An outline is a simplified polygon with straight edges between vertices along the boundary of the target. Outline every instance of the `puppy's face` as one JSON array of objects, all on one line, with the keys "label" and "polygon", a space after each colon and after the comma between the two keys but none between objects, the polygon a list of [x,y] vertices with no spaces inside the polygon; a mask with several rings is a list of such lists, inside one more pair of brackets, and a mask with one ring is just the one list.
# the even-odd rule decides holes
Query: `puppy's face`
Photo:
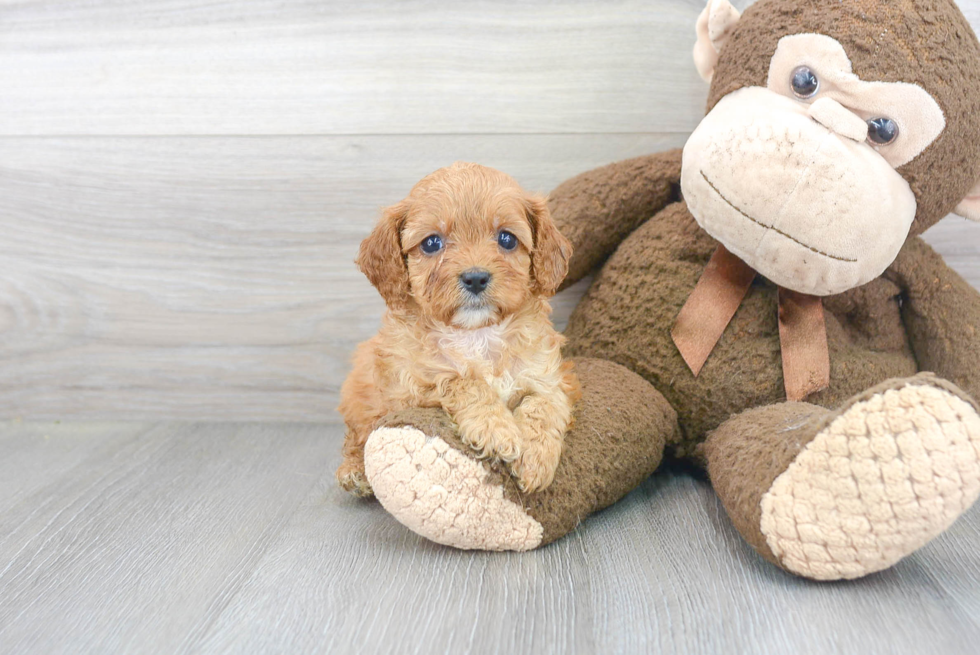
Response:
[{"label": "puppy's face", "polygon": [[510,176],[475,164],[457,164],[437,171],[419,182],[404,201],[388,209],[372,235],[363,243],[357,262],[392,307],[403,306],[413,300],[420,312],[442,322],[469,329],[495,324],[535,297],[552,295],[566,272],[570,246],[553,225],[544,200],[526,194]]},{"label": "puppy's face", "polygon": [[501,176],[493,176],[477,169],[461,169],[440,175],[438,180],[430,182],[413,204],[401,233],[402,249],[406,256],[411,294],[423,312],[443,322],[466,328],[475,328],[494,323],[518,309],[532,296],[531,253],[534,247],[533,231],[528,214],[527,198],[517,185]]}]

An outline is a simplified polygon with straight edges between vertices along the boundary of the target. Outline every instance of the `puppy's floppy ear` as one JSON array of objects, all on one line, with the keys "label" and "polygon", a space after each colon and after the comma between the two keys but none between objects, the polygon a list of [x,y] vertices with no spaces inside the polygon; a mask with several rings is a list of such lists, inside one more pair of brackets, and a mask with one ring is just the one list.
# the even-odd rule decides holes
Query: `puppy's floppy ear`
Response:
[{"label": "puppy's floppy ear", "polygon": [[385,209],[381,218],[371,234],[362,241],[356,263],[359,268],[380,293],[389,307],[397,308],[406,305],[410,292],[407,266],[401,247],[400,233],[406,219],[410,207],[408,200],[404,200]]},{"label": "puppy's floppy ear", "polygon": [[547,296],[553,296],[568,271],[568,262],[572,252],[571,244],[558,230],[552,218],[545,197],[531,196],[525,199],[527,215],[533,231],[532,269],[537,293]]}]

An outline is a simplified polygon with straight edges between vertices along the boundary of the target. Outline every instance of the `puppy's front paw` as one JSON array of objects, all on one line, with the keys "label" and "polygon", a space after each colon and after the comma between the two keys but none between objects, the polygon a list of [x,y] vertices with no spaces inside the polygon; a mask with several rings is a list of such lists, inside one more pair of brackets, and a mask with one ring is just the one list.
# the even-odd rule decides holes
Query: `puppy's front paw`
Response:
[{"label": "puppy's front paw", "polygon": [[540,491],[552,483],[561,455],[561,441],[553,440],[536,440],[528,443],[520,457],[510,464],[510,469],[522,491],[529,493]]},{"label": "puppy's front paw", "polygon": [[372,488],[368,481],[364,470],[363,463],[357,463],[349,461],[344,461],[338,469],[336,475],[339,485],[346,491],[357,497],[368,498],[374,496]]},{"label": "puppy's front paw", "polygon": [[472,420],[460,422],[459,431],[461,440],[476,451],[482,458],[495,459],[507,463],[515,461],[521,454],[522,435],[516,423],[510,415],[487,417],[482,420]]}]

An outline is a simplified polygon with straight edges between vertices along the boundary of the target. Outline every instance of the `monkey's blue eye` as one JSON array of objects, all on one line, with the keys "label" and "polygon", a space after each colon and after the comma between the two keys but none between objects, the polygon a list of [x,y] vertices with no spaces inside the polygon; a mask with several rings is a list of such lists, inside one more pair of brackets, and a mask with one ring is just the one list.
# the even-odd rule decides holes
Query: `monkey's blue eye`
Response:
[{"label": "monkey's blue eye", "polygon": [[430,235],[421,241],[420,248],[423,253],[430,255],[439,252],[444,246],[442,237],[438,235]]},{"label": "monkey's blue eye", "polygon": [[791,86],[793,91],[798,97],[806,99],[815,95],[819,87],[819,80],[808,66],[800,66],[793,70],[791,81]]},{"label": "monkey's blue eye", "polygon": [[893,120],[886,118],[875,118],[868,121],[868,139],[875,144],[882,145],[889,144],[897,138],[899,130],[898,126]]},{"label": "monkey's blue eye", "polygon": [[498,235],[497,240],[500,247],[505,250],[510,251],[515,249],[518,244],[518,240],[515,235],[507,231],[501,231]]}]

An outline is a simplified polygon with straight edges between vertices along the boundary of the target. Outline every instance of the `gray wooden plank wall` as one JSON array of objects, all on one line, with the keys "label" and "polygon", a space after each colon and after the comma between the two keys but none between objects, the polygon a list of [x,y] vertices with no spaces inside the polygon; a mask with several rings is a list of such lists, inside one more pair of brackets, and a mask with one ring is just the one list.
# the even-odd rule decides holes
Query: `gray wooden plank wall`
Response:
[{"label": "gray wooden plank wall", "polygon": [[[373,332],[384,306],[352,264],[354,252],[383,206],[400,199],[421,175],[455,160],[474,160],[509,171],[530,189],[545,192],[570,175],[610,161],[681,145],[701,115],[706,90],[690,61],[694,22],[704,0],[589,0],[531,3],[508,1],[457,3],[446,0],[341,2],[249,0],[232,3],[196,3],[183,0],[33,0],[0,5],[0,417],[335,421],[336,396],[353,346]],[[952,218],[929,235],[955,267],[980,285],[980,227]],[[581,285],[557,301],[560,324],[585,286]],[[975,25],[980,25],[980,0],[960,3]]]}]

